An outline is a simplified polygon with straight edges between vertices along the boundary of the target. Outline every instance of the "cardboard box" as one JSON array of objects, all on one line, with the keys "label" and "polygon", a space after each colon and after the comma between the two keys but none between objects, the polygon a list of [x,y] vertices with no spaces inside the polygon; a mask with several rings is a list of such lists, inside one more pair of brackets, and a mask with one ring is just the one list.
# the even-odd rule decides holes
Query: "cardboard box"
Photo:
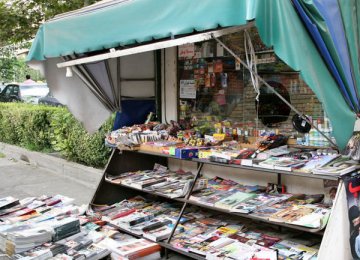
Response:
[{"label": "cardboard box", "polygon": [[160,147],[152,145],[145,144],[141,144],[139,150],[145,152],[158,153],[162,153],[163,147]]},{"label": "cardboard box", "polygon": [[176,148],[175,153],[175,157],[182,159],[198,158],[198,148]]},{"label": "cardboard box", "polygon": [[212,150],[206,149],[207,150],[202,149],[200,150],[199,150],[198,154],[198,158],[201,159],[208,159],[212,154]]},{"label": "cardboard box", "polygon": [[176,149],[179,149],[176,147],[170,147],[169,150],[169,155],[174,156],[175,156],[176,152]]}]

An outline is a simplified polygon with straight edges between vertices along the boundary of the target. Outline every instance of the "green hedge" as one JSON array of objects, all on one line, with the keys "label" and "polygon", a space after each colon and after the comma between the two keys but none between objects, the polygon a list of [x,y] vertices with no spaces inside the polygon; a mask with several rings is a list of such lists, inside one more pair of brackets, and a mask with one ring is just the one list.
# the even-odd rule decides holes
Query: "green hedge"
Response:
[{"label": "green hedge", "polygon": [[113,118],[110,118],[96,133],[91,135],[86,132],[82,126],[69,112],[66,108],[35,105],[19,103],[0,103],[0,141],[3,142],[16,145],[32,150],[46,152],[59,151],[61,155],[70,160],[94,167],[104,167],[110,154],[110,149],[104,146],[104,137],[107,132],[110,131],[113,123]]}]

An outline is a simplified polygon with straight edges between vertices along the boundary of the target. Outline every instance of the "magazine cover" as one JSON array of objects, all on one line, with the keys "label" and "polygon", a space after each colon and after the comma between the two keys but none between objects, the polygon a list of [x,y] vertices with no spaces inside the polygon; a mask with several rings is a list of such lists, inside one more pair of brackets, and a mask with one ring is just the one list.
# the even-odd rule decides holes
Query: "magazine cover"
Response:
[{"label": "magazine cover", "polygon": [[324,185],[324,204],[332,206],[338,189],[338,181],[332,180],[325,180],[323,181]]},{"label": "magazine cover", "polygon": [[350,243],[351,253],[354,259],[360,259],[360,235],[359,231],[360,225],[359,197],[360,193],[360,174],[352,174],[348,175],[342,177],[345,186],[347,199],[348,210],[349,224],[350,228],[349,233],[350,231]]}]

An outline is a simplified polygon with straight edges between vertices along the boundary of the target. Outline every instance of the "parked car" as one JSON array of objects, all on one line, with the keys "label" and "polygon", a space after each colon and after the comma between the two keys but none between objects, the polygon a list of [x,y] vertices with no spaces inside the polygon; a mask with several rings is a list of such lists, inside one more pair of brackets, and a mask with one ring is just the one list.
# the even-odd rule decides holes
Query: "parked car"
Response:
[{"label": "parked car", "polygon": [[41,104],[53,106],[63,106],[63,104],[62,104],[54,97],[53,96],[51,92],[50,92],[44,97],[40,98],[38,103]]},{"label": "parked car", "polygon": [[49,91],[47,84],[41,83],[42,84],[36,83],[33,84],[8,84],[3,90],[0,94],[0,101],[3,102],[23,102],[35,104],[38,104],[38,99],[47,95]]}]

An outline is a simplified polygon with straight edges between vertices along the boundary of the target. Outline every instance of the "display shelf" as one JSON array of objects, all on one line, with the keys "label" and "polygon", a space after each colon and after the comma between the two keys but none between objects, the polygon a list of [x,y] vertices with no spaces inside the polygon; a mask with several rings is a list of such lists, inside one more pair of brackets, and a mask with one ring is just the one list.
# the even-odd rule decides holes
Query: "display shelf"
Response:
[{"label": "display shelf", "polygon": [[274,225],[279,226],[285,227],[290,229],[302,231],[312,233],[312,234],[323,235],[323,233],[322,229],[313,229],[295,225],[293,225],[285,223],[271,221],[251,214],[246,214],[242,213],[232,212],[229,210],[224,209],[216,207],[206,205],[195,201],[189,200],[186,203],[196,206],[224,213],[231,215],[240,217],[270,224]]},{"label": "display shelf", "polygon": [[[201,176],[201,171],[205,165],[215,165],[221,167],[228,167],[241,170],[247,170],[254,171],[265,174],[276,174],[281,183],[281,175],[297,176],[307,178],[338,180],[338,177],[317,175],[294,172],[281,171],[237,165],[217,163],[201,159],[190,159],[184,160],[170,155],[149,151],[130,151],[118,152],[114,149],[104,172],[103,177],[100,182],[91,202],[94,204],[112,204],[132,197],[141,194],[146,194],[171,201],[181,203],[182,207],[171,234],[166,242],[156,242],[162,247],[175,253],[194,259],[205,260],[203,256],[187,252],[177,248],[173,247],[170,243],[179,222],[186,210],[187,206],[195,206],[210,211],[237,217],[244,219],[248,219],[257,223],[264,223],[265,225],[276,226],[280,229],[284,228],[287,230],[299,231],[314,235],[323,235],[323,230],[319,229],[313,229],[290,224],[271,221],[251,214],[238,213],[228,210],[202,204],[198,202],[189,199],[197,179]],[[113,176],[130,171],[142,170],[146,170],[153,167],[154,163],[160,163],[168,167],[169,159],[182,160],[192,162],[197,165],[197,170],[194,177],[194,180],[189,191],[184,198],[171,198],[166,195],[116,183],[106,180],[105,176],[108,174]],[[125,233],[141,239],[142,236],[113,224],[110,225]]]},{"label": "display shelf", "polygon": [[184,198],[171,198],[162,194],[156,193],[125,185],[114,183],[107,181],[107,182],[117,186],[134,190],[161,197],[171,200],[184,203],[185,201],[189,204],[203,208],[210,209],[210,210],[224,213],[235,216],[238,216],[244,218],[266,223],[271,224],[278,226],[281,226],[296,230],[322,235],[323,233],[321,229],[313,229],[295,225],[284,223],[272,221],[262,218],[252,214],[248,214],[242,213],[232,212],[229,210],[203,204],[189,199],[187,200]]},{"label": "display shelf", "polygon": [[111,181],[105,179],[105,181],[109,183],[117,186],[134,190],[143,192],[148,194],[157,196],[168,199],[184,203],[186,201],[182,198],[172,198],[160,193],[149,191],[141,189],[138,188],[125,185],[111,182]]},{"label": "display shelf", "polygon": [[181,254],[185,256],[189,257],[193,259],[201,260],[205,260],[206,258],[196,254],[182,250],[172,246],[172,245],[165,242],[157,242],[159,245],[165,248],[170,250]]},{"label": "display shelf", "polygon": [[[187,252],[183,250],[176,248],[169,244],[165,242],[159,241],[155,242],[160,245],[162,247],[170,250],[185,256],[190,257],[193,259],[201,260],[205,260],[205,258],[193,253]],[[128,230],[120,227],[120,226],[110,223],[108,224],[122,232],[135,237],[138,238],[142,238],[147,239],[140,235],[139,235]],[[154,242],[154,241],[149,240],[149,241]]]},{"label": "display shelf", "polygon": [[226,164],[214,162],[204,159],[193,159],[194,162],[202,163],[207,164],[214,165],[222,167],[227,167],[241,169],[255,171],[266,174],[277,174],[295,176],[307,178],[323,179],[328,180],[338,180],[339,178],[340,177],[334,176],[322,175],[318,175],[310,173],[306,173],[295,171],[288,171],[276,170],[258,167],[247,166],[231,164]]},{"label": "display shelf", "polygon": [[316,146],[304,145],[295,144],[291,145],[288,145],[294,148],[305,149],[312,149],[310,150],[319,149],[324,150],[328,149],[332,149],[339,150],[335,147],[329,146]]},{"label": "display shelf", "polygon": [[339,180],[339,176],[318,175],[310,173],[305,173],[297,171],[286,171],[269,169],[258,167],[245,166],[241,165],[231,164],[227,164],[214,162],[204,159],[192,158],[194,159],[181,159],[174,156],[169,155],[160,153],[144,151],[139,150],[137,151],[131,151],[131,152],[151,155],[163,157],[171,159],[190,161],[207,164],[214,165],[222,167],[227,167],[246,170],[250,170],[265,174],[278,174],[285,175],[302,177],[307,178],[321,179],[330,180]]},{"label": "display shelf", "polygon": [[133,151],[130,150],[130,152],[140,153],[143,154],[156,156],[172,159],[179,160],[192,161],[192,159],[183,159],[170,155],[156,152],[146,151],[141,150]]}]

